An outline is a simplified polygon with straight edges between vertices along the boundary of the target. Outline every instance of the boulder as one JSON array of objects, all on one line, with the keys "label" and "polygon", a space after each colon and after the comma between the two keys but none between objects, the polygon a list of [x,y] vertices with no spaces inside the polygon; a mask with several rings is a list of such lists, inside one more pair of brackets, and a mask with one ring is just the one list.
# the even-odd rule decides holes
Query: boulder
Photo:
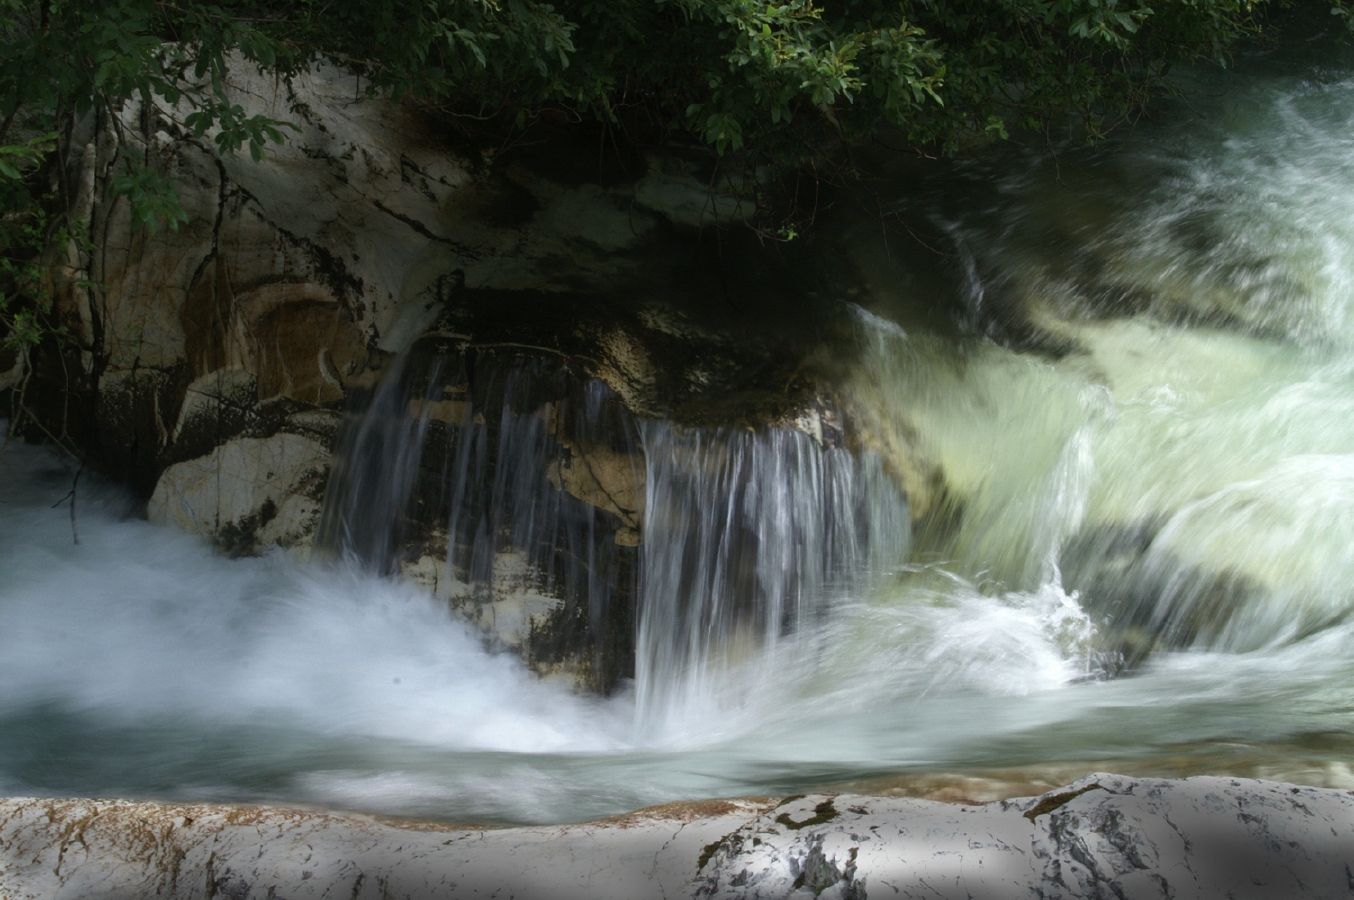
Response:
[{"label": "boulder", "polygon": [[148,518],[156,524],[173,524],[188,532],[213,535],[228,552],[239,553],[261,546],[293,547],[305,543],[313,533],[318,520],[330,458],[329,446],[310,437],[280,432],[268,438],[236,438],[212,450],[208,455],[172,465],[163,473],[148,504]]},{"label": "boulder", "polygon": [[14,799],[0,801],[0,895],[16,900],[66,896],[105,900],[155,896],[163,898],[435,898],[449,900],[510,896],[523,900],[634,900],[647,897],[854,900],[885,897],[984,900],[1014,898],[1274,898],[1278,900],[1347,896],[1354,881],[1354,793],[1243,779],[1200,777],[1183,780],[1136,779],[1102,773],[1041,796],[975,806],[909,799],[824,793],[773,800],[706,801],[674,804],[587,824],[491,829],[288,809],[98,800]]}]

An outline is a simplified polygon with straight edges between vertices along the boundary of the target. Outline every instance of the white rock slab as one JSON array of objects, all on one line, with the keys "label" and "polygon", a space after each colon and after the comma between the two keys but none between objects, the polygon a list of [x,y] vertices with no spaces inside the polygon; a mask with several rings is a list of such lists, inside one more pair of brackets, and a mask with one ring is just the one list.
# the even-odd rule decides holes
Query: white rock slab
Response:
[{"label": "white rock slab", "polygon": [[149,520],[156,524],[172,524],[192,533],[224,535],[229,528],[250,534],[245,546],[294,546],[310,539],[320,513],[322,491],[331,458],[330,448],[316,439],[283,432],[264,439],[242,437],[229,440],[205,456],[171,465],[162,475],[146,508]]},{"label": "white rock slab", "polygon": [[894,798],[820,794],[780,801],[713,801],[671,805],[597,823],[507,829],[476,829],[285,809],[84,800],[13,799],[0,801],[0,894],[5,900],[175,898],[275,898],[513,898],[517,900],[643,900],[647,898],[755,898],[845,900],[892,898],[1247,898],[1334,898],[1354,895],[1354,793],[1216,776],[1167,781],[1096,774],[1044,796],[973,806]]}]

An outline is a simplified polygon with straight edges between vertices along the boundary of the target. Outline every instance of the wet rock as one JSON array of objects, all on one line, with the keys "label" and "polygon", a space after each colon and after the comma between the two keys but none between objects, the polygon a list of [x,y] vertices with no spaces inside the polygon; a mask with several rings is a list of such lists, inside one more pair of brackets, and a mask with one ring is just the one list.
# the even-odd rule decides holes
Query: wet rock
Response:
[{"label": "wet rock", "polygon": [[1181,559],[1159,540],[1166,517],[1154,517],[1131,525],[1101,524],[1085,528],[1068,541],[1059,558],[1066,586],[1080,592],[1086,609],[1097,619],[1106,648],[1118,654],[1124,665],[1133,667],[1159,650],[1212,646],[1224,637],[1235,618],[1265,595],[1262,585],[1243,574],[1225,569],[1213,570]]},{"label": "wet rock", "polygon": [[549,464],[548,475],[551,484],[590,505],[613,514],[624,523],[616,533],[616,543],[626,546],[637,546],[640,541],[645,505],[645,460],[641,453],[619,451],[602,445],[574,443],[566,438],[562,444],[566,451]]},{"label": "wet rock", "polygon": [[309,539],[318,520],[330,455],[329,446],[310,437],[283,432],[268,438],[236,438],[216,448],[207,455],[170,466],[163,474],[147,507],[151,522],[176,525],[186,531],[213,536],[230,554],[248,553],[258,546],[298,547]]},{"label": "wet rock", "polygon": [[585,688],[606,693],[633,672],[635,577],[643,517],[645,466],[632,413],[603,383],[574,375],[562,360],[444,346],[423,340],[395,379],[384,382],[363,414],[349,422],[342,438],[319,541],[322,551],[358,559],[376,570],[398,572],[427,588],[460,615],[480,627],[490,645],[515,652],[539,674],[564,677]]},{"label": "wet rock", "polygon": [[[818,303],[797,259],[744,233],[700,232],[740,216],[737,199],[711,192],[713,155],[656,153],[598,160],[594,140],[552,132],[549,152],[482,150],[405,105],[364,97],[355,76],[325,63],[297,76],[295,104],[284,88],[241,64],[231,73],[226,87],[245,112],[292,120],[299,127],[283,145],[270,145],[265,162],[215,154],[211,144],[181,130],[175,110],[127,108],[91,114],[80,159],[76,219],[88,221],[99,254],[75,250],[59,263],[57,309],[75,339],[55,373],[61,382],[29,392],[54,433],[74,433],[102,467],[150,496],[173,468],[211,454],[236,438],[270,439],[283,420],[309,410],[337,410],[371,387],[396,355],[421,338],[550,358],[608,384],[632,411],[701,425],[763,424],[801,419],[816,385],[806,355],[822,336],[828,303]],[[108,198],[105,188],[128,153],[144,153],[149,165],[174,179],[188,222],[177,231],[136,228],[126,202]],[[599,447],[582,447],[554,473],[560,488],[625,520],[621,542],[637,543],[641,498],[625,494],[617,473],[626,463]],[[192,493],[167,484],[156,502],[163,518],[194,528],[210,520],[192,509],[167,509]],[[450,423],[459,413],[450,397],[429,410],[431,418]],[[11,359],[0,357],[0,390],[13,384]],[[802,427],[830,436],[820,422],[805,420]]]},{"label": "wet rock", "polygon": [[0,895],[20,900],[62,895],[89,898],[321,897],[470,898],[500,896],[557,900],[652,897],[853,900],[882,897],[995,900],[1013,897],[1220,898],[1327,898],[1348,895],[1354,831],[1354,793],[1231,778],[1137,779],[1101,774],[1044,795],[977,806],[841,794],[819,794],[777,801],[713,801],[673,804],[594,823],[497,829],[472,828],[286,809],[84,800],[16,799],[0,801]]},{"label": "wet rock", "polygon": [[258,425],[258,379],[252,372],[243,368],[223,368],[207,373],[187,385],[177,421],[168,435],[177,455],[190,459],[206,455],[226,441]]}]

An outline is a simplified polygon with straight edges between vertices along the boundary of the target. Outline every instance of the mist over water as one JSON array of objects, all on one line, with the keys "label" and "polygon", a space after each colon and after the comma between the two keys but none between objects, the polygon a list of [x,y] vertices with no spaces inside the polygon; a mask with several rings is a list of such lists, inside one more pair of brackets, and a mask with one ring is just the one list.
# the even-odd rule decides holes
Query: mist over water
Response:
[{"label": "mist over water", "polygon": [[[928,196],[903,198],[959,247],[971,327],[1018,309],[1044,337],[1044,349],[904,329],[864,309],[855,314],[868,345],[849,386],[854,402],[881,424],[875,456],[827,457],[786,432],[723,441],[715,452],[756,495],[737,504],[681,467],[702,439],[648,423],[649,509],[684,515],[657,523],[669,539],[647,561],[735,546],[735,531],[691,522],[742,517],[760,549],[815,547],[765,559],[754,616],[728,613],[751,600],[711,568],[703,583],[665,583],[648,570],[651,597],[703,597],[695,625],[717,623],[724,643],[692,643],[671,617],[639,679],[606,699],[531,674],[419,588],[341,564],[303,563],[285,554],[229,561],[200,541],[135,519],[127,497],[85,474],[77,496],[78,546],[64,497],[74,470],[50,451],[11,443],[0,453],[0,792],[294,802],[482,822],[573,821],[672,800],[847,784],[907,790],[948,773],[1018,782],[1100,769],[1173,773],[1227,771],[1354,788],[1347,761],[1354,744],[1354,75],[1328,60],[1324,67],[1269,64],[1201,79],[1203,119],[1144,127],[1117,147],[1052,163],[1024,157],[955,165],[954,178],[976,187],[968,207]],[[942,465],[958,524],[913,542],[880,487],[890,455],[905,445]],[[870,529],[820,532],[816,514],[847,522],[860,488],[880,502]]]}]

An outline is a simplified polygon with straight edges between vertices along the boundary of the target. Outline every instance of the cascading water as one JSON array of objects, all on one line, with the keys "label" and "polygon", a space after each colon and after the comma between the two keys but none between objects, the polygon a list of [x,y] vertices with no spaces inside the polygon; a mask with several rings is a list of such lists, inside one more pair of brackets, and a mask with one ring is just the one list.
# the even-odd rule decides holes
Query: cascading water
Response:
[{"label": "cascading water", "polygon": [[888,569],[906,559],[911,529],[905,501],[872,453],[861,459],[843,449],[823,449],[807,433],[773,428],[761,432],[684,430],[656,421],[643,428],[647,471],[645,543],[642,549],[636,682],[640,721],[649,726],[677,716],[708,714],[714,698],[727,688],[730,657],[773,655],[790,639],[811,635],[835,602],[860,595]]},{"label": "cascading water", "polygon": [[577,378],[553,361],[419,349],[414,360],[400,361],[340,440],[339,461],[330,483],[317,545],[339,557],[380,573],[420,568],[427,586],[510,645],[527,644],[532,662],[547,671],[573,651],[585,649],[586,683],[607,690],[632,667],[634,544],[641,514],[643,459],[636,465],[637,429],[626,410],[602,383]]},{"label": "cascading water", "polygon": [[[4,791],[304,802],[478,821],[570,821],[670,800],[847,784],[909,791],[947,784],[973,796],[987,789],[960,776],[1055,782],[1094,768],[1153,773],[1232,772],[1354,788],[1348,760],[1354,741],[1354,335],[1354,61],[1333,49],[1321,63],[1260,59],[1241,72],[1195,76],[1204,118],[1145,125],[1116,148],[948,165],[932,184],[907,188],[896,209],[917,232],[937,236],[965,328],[925,328],[893,307],[910,284],[864,295],[842,357],[842,402],[860,428],[858,451],[789,430],[709,431],[632,418],[606,390],[553,363],[417,349],[351,425],[325,509],[324,538],[339,560],[305,565],[283,554],[232,562],[199,542],[134,520],[122,494],[85,476],[79,484],[79,546],[59,500],[70,490],[71,467],[38,449],[10,444],[0,458],[0,785]],[[537,671],[582,675],[609,696],[582,694],[524,668],[514,639]]]},{"label": "cascading water", "polygon": [[[1063,161],[1057,179],[1044,159],[1003,174],[975,164],[959,176],[998,197],[966,219],[933,197],[912,203],[955,239],[970,318],[1001,308],[987,319],[1043,351],[1019,354],[987,341],[960,349],[925,335],[878,338],[870,365],[857,374],[856,396],[876,417],[924,436],[964,508],[964,527],[944,549],[959,573],[1026,591],[1060,574],[1131,661],[1162,646],[1244,651],[1317,633],[1350,613],[1347,490],[1350,438],[1350,301],[1354,294],[1354,209],[1341,186],[1354,179],[1350,82],[1282,77],[1235,85],[1179,143],[1133,140],[1115,154]],[[1124,183],[1145,186],[1136,196],[1122,191]]]},{"label": "cascading water", "polygon": [[[318,545],[379,573],[392,572],[434,544],[433,587],[499,636],[516,633],[528,657],[540,662],[539,635],[554,623],[580,623],[579,633],[554,634],[553,662],[573,644],[592,648],[593,675],[601,668],[601,644],[611,642],[605,676],[589,679],[594,687],[610,688],[619,677],[634,676],[641,730],[650,734],[683,711],[707,713],[732,656],[773,652],[787,637],[810,631],[837,598],[853,596],[906,557],[910,526],[905,500],[872,453],[860,456],[793,429],[681,429],[660,421],[638,422],[601,381],[576,379],[551,360],[478,356],[466,360],[442,354],[413,365],[399,363],[340,441],[339,464],[330,483]],[[616,646],[632,641],[632,670],[617,672]],[[616,612],[622,636],[605,627]],[[506,629],[499,620],[510,609],[514,624]],[[632,603],[634,618],[618,606]]]}]

